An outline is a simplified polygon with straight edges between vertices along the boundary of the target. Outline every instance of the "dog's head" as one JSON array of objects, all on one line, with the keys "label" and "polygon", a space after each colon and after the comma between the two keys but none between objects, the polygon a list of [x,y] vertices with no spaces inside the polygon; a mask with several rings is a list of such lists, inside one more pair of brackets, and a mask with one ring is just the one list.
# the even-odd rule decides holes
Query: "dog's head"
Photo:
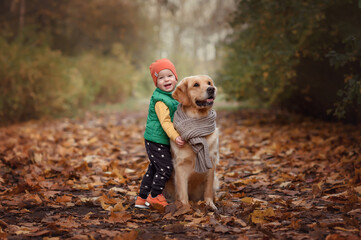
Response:
[{"label": "dog's head", "polygon": [[217,89],[214,85],[213,80],[209,76],[205,75],[198,75],[196,76],[192,76],[184,78],[178,85],[172,95],[174,99],[175,99],[184,106],[188,106],[193,107],[199,109],[210,109],[213,105],[216,95]]}]

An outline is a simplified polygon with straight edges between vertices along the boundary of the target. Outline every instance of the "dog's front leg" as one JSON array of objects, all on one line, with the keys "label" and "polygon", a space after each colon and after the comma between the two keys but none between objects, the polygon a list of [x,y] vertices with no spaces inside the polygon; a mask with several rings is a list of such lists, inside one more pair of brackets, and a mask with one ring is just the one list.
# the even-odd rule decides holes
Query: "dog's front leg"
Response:
[{"label": "dog's front leg", "polygon": [[209,170],[207,176],[207,181],[204,194],[204,198],[206,205],[207,205],[213,209],[213,210],[217,210],[217,208],[214,203],[213,201],[214,195],[214,179],[215,169],[213,168]]},{"label": "dog's front leg", "polygon": [[188,167],[186,164],[182,164],[175,167],[178,169],[175,169],[175,183],[177,195],[178,200],[182,202],[184,204],[188,204],[189,199],[188,192],[188,183],[189,175],[192,169],[189,169],[189,165]]}]

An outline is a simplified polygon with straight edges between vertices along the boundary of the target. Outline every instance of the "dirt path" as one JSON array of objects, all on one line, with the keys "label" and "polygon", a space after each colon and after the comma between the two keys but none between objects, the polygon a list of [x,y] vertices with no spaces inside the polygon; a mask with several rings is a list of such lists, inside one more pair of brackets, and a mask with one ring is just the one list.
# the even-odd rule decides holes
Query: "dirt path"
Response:
[{"label": "dirt path", "polygon": [[184,239],[360,239],[361,203],[361,127],[305,119],[297,116],[266,111],[248,111],[234,112],[218,111],[217,124],[221,131],[220,145],[221,161],[218,171],[220,182],[216,203],[219,210],[215,212],[209,211],[202,202],[194,203],[190,209],[175,202],[164,213],[157,210],[139,210],[132,207],[147,163],[142,136],[146,117],[144,112],[117,113],[101,115],[87,115],[82,119],[73,120],[35,121],[0,129],[0,239]]}]

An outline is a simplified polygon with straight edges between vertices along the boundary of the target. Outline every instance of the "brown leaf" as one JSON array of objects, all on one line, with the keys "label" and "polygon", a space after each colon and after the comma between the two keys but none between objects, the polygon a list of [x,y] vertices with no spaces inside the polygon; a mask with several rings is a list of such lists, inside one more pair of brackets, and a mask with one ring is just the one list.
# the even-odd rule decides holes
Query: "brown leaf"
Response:
[{"label": "brown leaf", "polygon": [[302,219],[297,219],[299,220],[292,220],[291,223],[291,227],[296,230],[299,230],[301,226],[300,224],[301,220]]},{"label": "brown leaf", "polygon": [[176,233],[180,233],[185,232],[185,229],[183,224],[173,224],[169,225],[165,225],[163,228],[164,231],[167,232]]},{"label": "brown leaf", "polygon": [[312,187],[312,191],[313,197],[314,197],[318,196],[321,191],[321,184],[323,183],[319,183],[317,184],[313,184]]},{"label": "brown leaf", "polygon": [[48,234],[50,231],[51,230],[45,230],[47,229],[39,231],[32,233],[26,234],[26,236],[31,237],[37,237]]},{"label": "brown leaf", "polygon": [[186,204],[184,205],[183,205],[172,215],[175,217],[177,217],[185,214],[188,213],[192,212],[193,210],[190,205]]},{"label": "brown leaf", "polygon": [[7,239],[7,233],[6,232],[2,232],[4,231],[0,228],[0,239]]},{"label": "brown leaf", "polygon": [[118,211],[122,211],[126,210],[126,209],[121,202],[119,202],[113,207],[112,211],[117,212]]},{"label": "brown leaf", "polygon": [[99,196],[99,201],[104,203],[111,204],[116,204],[118,201],[117,200],[113,198],[109,198],[107,195],[103,194],[100,198]]},{"label": "brown leaf", "polygon": [[0,227],[4,228],[8,228],[6,227],[8,226],[6,222],[5,222],[0,219]]},{"label": "brown leaf", "polygon": [[65,228],[74,229],[80,227],[81,225],[74,220],[72,216],[70,216],[66,219],[60,219],[55,223],[58,225],[63,228]]},{"label": "brown leaf", "polygon": [[135,228],[135,229],[139,228],[139,225],[135,223],[131,222],[127,222],[126,225],[127,227],[131,228]]},{"label": "brown leaf", "polygon": [[123,211],[118,213],[117,211],[117,213],[112,211],[108,220],[107,221],[111,223],[124,223],[128,221],[132,217],[130,213]]},{"label": "brown leaf", "polygon": [[57,197],[55,201],[61,203],[71,202],[72,198],[72,196],[62,195],[64,196],[61,196]]},{"label": "brown leaf", "polygon": [[[101,229],[96,232],[100,234],[103,236],[103,235],[111,237],[116,237],[119,233],[119,231],[113,231],[105,229]],[[125,238],[121,238],[119,239],[123,239]]]},{"label": "brown leaf", "polygon": [[222,225],[217,225],[214,230],[216,232],[225,233],[229,232],[229,230],[226,226]]},{"label": "brown leaf", "polygon": [[247,225],[243,220],[238,218],[234,218],[234,222],[242,226],[242,227],[246,227]]},{"label": "brown leaf", "polygon": [[23,204],[30,205],[38,205],[42,204],[43,201],[40,198],[38,194],[26,194],[25,196],[24,194],[23,202],[24,200]]},{"label": "brown leaf", "polygon": [[151,205],[151,209],[154,209],[161,213],[164,213],[165,211],[165,207],[163,205],[159,204],[156,203],[156,204]]},{"label": "brown leaf", "polygon": [[237,240],[249,240],[249,238],[245,235],[242,235],[238,236]]},{"label": "brown leaf", "polygon": [[113,239],[114,240],[136,240],[138,236],[138,231],[132,230],[134,231],[132,231],[128,233],[124,233],[120,235],[115,236]]},{"label": "brown leaf", "polygon": [[327,240],[347,240],[347,237],[343,236],[339,234],[330,234],[324,239]]}]

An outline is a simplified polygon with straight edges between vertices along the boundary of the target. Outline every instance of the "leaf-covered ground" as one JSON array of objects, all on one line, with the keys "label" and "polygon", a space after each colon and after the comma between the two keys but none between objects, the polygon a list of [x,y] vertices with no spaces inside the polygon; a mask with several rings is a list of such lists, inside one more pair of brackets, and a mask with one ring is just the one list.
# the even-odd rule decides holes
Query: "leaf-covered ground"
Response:
[{"label": "leaf-covered ground", "polygon": [[183,206],[177,202],[170,205],[164,211],[134,209],[133,205],[147,162],[142,138],[147,111],[100,114],[88,114],[82,119],[71,120],[63,119],[48,121],[37,121],[0,128],[0,239],[144,239],[347,239],[360,239],[361,205],[361,126],[344,125],[339,123],[327,123],[283,113],[244,110],[240,111],[218,111],[217,123],[220,130],[220,164],[216,170],[221,184],[215,201],[219,211],[213,212],[206,208],[202,202],[192,203],[191,207]]}]

